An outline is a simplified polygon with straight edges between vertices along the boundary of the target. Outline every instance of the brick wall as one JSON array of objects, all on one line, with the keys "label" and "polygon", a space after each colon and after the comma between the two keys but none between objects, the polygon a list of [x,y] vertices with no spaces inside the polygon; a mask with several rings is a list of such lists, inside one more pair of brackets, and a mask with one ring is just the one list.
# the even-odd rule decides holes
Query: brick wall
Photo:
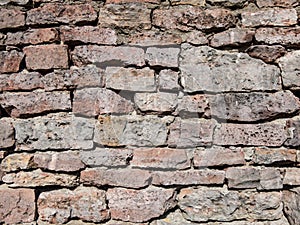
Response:
[{"label": "brick wall", "polygon": [[79,0],[0,0],[0,224],[46,225],[50,224],[87,225],[95,224],[122,225],[300,225],[300,220],[300,32],[300,1],[296,0],[113,0],[102,1]]}]

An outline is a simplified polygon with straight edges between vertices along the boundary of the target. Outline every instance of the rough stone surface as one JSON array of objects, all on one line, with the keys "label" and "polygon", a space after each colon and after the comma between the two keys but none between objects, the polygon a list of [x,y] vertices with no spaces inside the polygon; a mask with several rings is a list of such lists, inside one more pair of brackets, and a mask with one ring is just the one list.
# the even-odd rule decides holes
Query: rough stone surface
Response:
[{"label": "rough stone surface", "polygon": [[251,57],[260,59],[267,63],[274,63],[277,59],[286,54],[286,52],[285,48],[280,45],[269,46],[267,45],[256,45],[249,47],[247,50],[247,52]]},{"label": "rough stone surface", "polygon": [[242,53],[229,53],[225,51],[220,51],[206,46],[194,47],[188,44],[183,44],[180,59],[181,82],[186,92],[205,91],[213,92],[244,91],[279,90],[281,85],[280,76],[280,72],[278,68],[272,65],[265,64],[260,60],[251,58],[249,55]]},{"label": "rough stone surface", "polygon": [[[72,191],[67,189],[63,189],[45,192],[41,193],[38,199],[38,211],[40,220],[45,221],[56,224],[60,224],[68,222],[71,218],[77,218],[81,219],[85,221],[96,222],[101,222],[107,220],[109,217],[109,210],[107,209],[105,191],[98,189],[94,187],[79,187]],[[93,207],[90,207],[91,202],[93,202]]]},{"label": "rough stone surface", "polygon": [[297,225],[298,222],[300,217],[299,205],[300,203],[300,189],[299,187],[288,190],[283,191],[283,197],[284,207],[284,211],[286,215],[290,225]]},{"label": "rough stone surface", "polygon": [[80,66],[91,63],[96,65],[99,67],[104,68],[108,66],[126,66],[131,65],[142,66],[145,64],[144,55],[144,51],[142,48],[122,46],[119,47],[109,46],[83,45],[85,46],[76,46],[72,54],[72,59],[76,66]]},{"label": "rough stone surface", "polygon": [[88,116],[94,116],[102,114],[126,114],[132,112],[134,109],[132,103],[124,98],[123,98],[114,92],[110,90],[98,88],[91,88],[87,89],[81,89],[74,92],[73,107],[73,113]]},{"label": "rough stone surface", "polygon": [[71,104],[70,93],[65,91],[66,92],[29,92],[9,93],[5,93],[0,96],[0,103],[4,110],[11,116],[16,118],[21,117],[31,116],[37,114],[54,111],[63,111],[71,109]]},{"label": "rough stone surface", "polygon": [[26,65],[27,65],[28,69],[33,70],[44,70],[51,69],[68,68],[69,65],[68,60],[68,46],[66,45],[62,45],[50,44],[52,45],[48,45],[30,46],[24,48],[24,49]]},{"label": "rough stone surface", "polygon": [[0,73],[5,73],[18,72],[20,68],[21,61],[23,60],[24,56],[24,54],[15,50],[11,50],[13,51],[0,51]]},{"label": "rough stone surface", "polygon": [[0,5],[5,5],[10,3],[14,3],[20,5],[25,5],[30,1],[28,0],[1,0]]},{"label": "rough stone surface", "polygon": [[180,116],[181,117],[201,117],[202,115],[209,116],[210,116],[209,103],[207,96],[202,94],[198,94],[194,95],[186,95],[182,97],[182,98],[178,100],[178,106],[176,111]]},{"label": "rough stone surface", "polygon": [[34,190],[30,189],[11,189],[4,187],[0,186],[0,206],[1,204],[0,211],[0,222],[7,224],[23,224],[33,222],[35,218],[35,208],[36,210],[35,201],[35,195]]},{"label": "rough stone surface", "polygon": [[297,24],[297,13],[295,9],[287,9],[274,8],[270,9],[264,9],[254,12],[245,12],[241,14],[242,18],[242,24],[247,27],[268,26],[289,26]]},{"label": "rough stone surface", "polygon": [[165,189],[154,187],[150,187],[145,189],[139,190],[134,190],[119,188],[108,189],[107,194],[107,198],[109,202],[108,206],[110,210],[112,219],[133,222],[143,222],[161,216],[165,212],[171,209],[175,206],[175,197],[173,189]]},{"label": "rough stone surface", "polygon": [[300,180],[299,173],[300,169],[298,168],[286,168],[288,169],[284,169],[284,175],[283,184],[288,185],[295,185],[293,186],[298,185],[296,186],[300,185]]},{"label": "rough stone surface", "polygon": [[297,5],[298,2],[298,4],[300,3],[296,0],[256,0],[257,4],[260,8],[263,7],[275,7],[273,6],[282,7],[288,7],[286,8]]},{"label": "rough stone surface", "polygon": [[25,153],[21,153],[19,154],[11,154],[4,158],[1,162],[1,170],[5,172],[12,172],[22,170],[27,170],[33,168],[34,168],[33,159],[33,155],[31,154]]},{"label": "rough stone surface", "polygon": [[105,72],[106,76],[106,87],[118,90],[139,91],[155,91],[156,87],[154,71],[150,69],[146,68],[142,69],[127,68],[113,67],[108,67]]},{"label": "rough stone surface", "polygon": [[285,142],[285,145],[288,146],[300,146],[300,122],[299,118],[295,117],[297,118],[287,121],[287,126],[289,129],[291,137]]},{"label": "rough stone surface", "polygon": [[1,7],[0,10],[1,17],[0,22],[0,30],[3,29],[14,28],[21,27],[25,25],[25,13],[19,10],[15,9],[8,9]]},{"label": "rough stone surface", "polygon": [[181,48],[165,48],[149,47],[148,49],[147,47],[145,58],[146,62],[151,66],[155,66],[172,67],[178,67],[178,60],[180,49]]},{"label": "rough stone surface", "polygon": [[178,72],[177,72],[170,70],[163,70],[159,73],[158,82],[158,88],[161,90],[178,90],[180,87],[178,83]]},{"label": "rough stone surface", "polygon": [[[197,222],[205,222],[209,220],[220,221],[224,222],[228,221],[246,219],[253,219],[268,218],[268,220],[275,220],[280,218],[282,209],[281,198],[281,192],[264,192],[258,193],[245,191],[241,192],[234,191],[230,191],[220,188],[198,187],[200,188],[187,188],[181,190],[178,196],[179,205],[180,209],[184,211],[184,217],[189,220]],[[193,210],[195,206],[199,210]],[[230,207],[227,205],[230,204]]]},{"label": "rough stone surface", "polygon": [[15,133],[14,128],[10,120],[6,119],[7,118],[4,118],[0,119],[0,149],[4,148],[8,148],[13,146],[15,143]]},{"label": "rough stone surface", "polygon": [[75,117],[70,114],[66,113],[61,113],[59,114],[55,114],[44,117],[38,117],[30,119],[22,120],[17,120],[14,122],[16,142],[16,146],[17,150],[39,150],[62,149],[91,149],[93,146],[93,141],[94,121],[84,118]]},{"label": "rough stone surface", "polygon": [[292,149],[278,148],[280,149],[272,149],[256,147],[254,150],[253,158],[252,159],[253,163],[257,164],[268,165],[273,165],[271,164],[278,165],[287,165],[292,164],[296,162],[297,155],[296,154],[297,151]]},{"label": "rough stone surface", "polygon": [[45,87],[42,81],[42,76],[40,73],[36,72],[30,72],[28,73],[22,72],[18,73],[8,74],[0,74],[0,91],[19,91],[24,90],[22,91],[32,90]]}]

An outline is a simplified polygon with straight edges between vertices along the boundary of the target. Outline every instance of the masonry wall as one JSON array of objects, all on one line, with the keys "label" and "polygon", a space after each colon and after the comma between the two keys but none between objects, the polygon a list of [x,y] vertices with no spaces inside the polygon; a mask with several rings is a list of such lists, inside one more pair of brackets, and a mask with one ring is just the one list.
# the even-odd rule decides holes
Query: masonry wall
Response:
[{"label": "masonry wall", "polygon": [[300,54],[300,0],[168,0],[110,0],[104,1],[74,0],[0,0],[0,224],[45,224],[166,225],[300,225],[300,219]]}]

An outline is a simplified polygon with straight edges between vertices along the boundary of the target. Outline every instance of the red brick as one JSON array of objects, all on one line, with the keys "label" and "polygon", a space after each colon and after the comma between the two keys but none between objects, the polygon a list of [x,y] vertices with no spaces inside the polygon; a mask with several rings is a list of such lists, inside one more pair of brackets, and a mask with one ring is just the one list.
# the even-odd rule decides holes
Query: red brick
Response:
[{"label": "red brick", "polygon": [[5,73],[18,72],[20,67],[21,61],[23,60],[24,56],[24,54],[15,50],[11,50],[13,51],[0,51],[0,73]]},{"label": "red brick", "polygon": [[42,45],[25,47],[24,52],[26,56],[25,61],[26,59],[26,65],[28,69],[33,70],[42,70],[58,68],[68,68],[69,64],[68,63],[68,46],[66,45],[60,45],[53,44],[49,45]]},{"label": "red brick", "polygon": [[15,9],[10,9],[0,8],[0,16],[1,14],[0,21],[0,29],[21,27],[25,25],[25,13],[19,10]]}]

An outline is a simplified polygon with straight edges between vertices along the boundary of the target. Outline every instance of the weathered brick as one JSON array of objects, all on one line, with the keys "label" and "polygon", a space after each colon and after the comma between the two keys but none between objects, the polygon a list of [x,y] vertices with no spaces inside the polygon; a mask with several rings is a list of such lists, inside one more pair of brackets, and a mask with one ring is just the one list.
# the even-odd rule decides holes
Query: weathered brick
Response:
[{"label": "weathered brick", "polygon": [[85,46],[76,46],[72,54],[72,60],[76,66],[80,66],[91,63],[95,64],[99,67],[104,68],[108,66],[126,66],[130,65],[143,66],[145,63],[144,56],[145,54],[142,48],[122,46],[119,47],[109,46],[83,45]]},{"label": "weathered brick", "polygon": [[244,191],[240,192],[234,191],[229,191],[224,188],[199,187],[197,188],[191,188],[181,189],[181,190],[178,196],[178,203],[181,210],[183,211],[184,217],[190,221],[201,222],[205,222],[209,220],[224,222],[229,221],[245,219],[248,220],[273,220],[280,219],[282,215],[281,192],[260,192]]},{"label": "weathered brick", "polygon": [[214,47],[229,46],[239,46],[239,45],[252,42],[253,39],[255,34],[255,31],[250,29],[236,28],[232,28],[230,29],[214,35],[210,42],[210,45]]},{"label": "weathered brick", "polygon": [[6,119],[7,118],[3,118],[1,119],[0,120],[0,148],[7,148],[12,147],[15,143],[15,133],[14,128],[10,120]]},{"label": "weathered brick", "polygon": [[285,185],[289,185],[296,186],[300,185],[300,178],[299,176],[300,168],[286,168],[285,170],[284,168],[284,173],[283,184]]},{"label": "weathered brick", "polygon": [[131,188],[142,188],[150,185],[151,181],[151,175],[149,171],[136,169],[109,169],[95,168],[90,169],[86,169],[80,173],[80,182],[87,185],[100,186],[98,187],[107,186]]},{"label": "weathered brick", "polygon": [[149,115],[150,116],[113,116],[99,117],[98,121],[96,124],[95,130],[94,141],[99,144],[109,146],[121,146],[125,145],[138,146],[151,146],[149,147],[165,145],[167,136],[167,129],[166,124],[163,120],[158,117]]},{"label": "weathered brick", "polygon": [[287,126],[289,130],[290,134],[290,136],[288,140],[285,143],[286,146],[293,146],[295,147],[300,146],[300,118],[296,117],[297,118],[287,121]]},{"label": "weathered brick", "polygon": [[24,48],[23,50],[26,56],[25,59],[27,68],[31,70],[41,70],[52,69],[67,68],[69,67],[68,56],[68,47],[67,45],[63,45],[49,44],[51,45],[47,45],[29,46]]},{"label": "weathered brick", "polygon": [[150,19],[151,9],[146,6],[148,5],[143,3],[137,2],[131,2],[133,3],[119,4],[107,4],[100,10],[99,17],[99,22],[98,24],[102,27],[116,27],[124,30],[126,33],[135,29],[140,30],[151,29],[151,21]]},{"label": "weathered brick", "polygon": [[12,172],[22,170],[27,170],[33,168],[34,168],[33,159],[33,154],[23,153],[19,153],[21,154],[11,154],[4,158],[1,162],[1,170],[7,172]]},{"label": "weathered brick", "polygon": [[214,130],[216,124],[214,120],[209,120],[194,118],[192,119],[179,119],[170,125],[170,132],[168,140],[168,145],[171,147],[178,147],[178,148],[182,147],[184,148],[189,147],[206,146],[211,145],[212,141],[213,130]]},{"label": "weathered brick", "polygon": [[44,86],[42,80],[42,76],[40,73],[36,72],[29,72],[27,73],[23,72],[19,72],[21,73],[5,74],[0,74],[0,91],[15,91],[28,90],[32,90],[45,87]]},{"label": "weathered brick", "polygon": [[115,31],[109,28],[103,28],[90,26],[76,27],[64,26],[60,28],[60,36],[62,40],[62,41],[69,42],[75,42],[90,43],[99,44],[116,45],[118,39],[117,35]]},{"label": "weathered brick", "polygon": [[20,65],[24,57],[24,54],[15,50],[11,50],[13,51],[0,51],[0,73],[5,73],[18,72],[20,67]]},{"label": "weathered brick", "polygon": [[285,165],[294,164],[296,161],[296,152],[298,151],[291,149],[283,149],[285,148],[274,149],[262,148],[258,147],[254,149],[253,157],[252,159],[253,163],[263,165],[271,165],[273,164],[278,165],[276,164]]},{"label": "weathered brick", "polygon": [[162,186],[184,185],[202,185],[219,184],[223,184],[225,177],[225,172],[223,171],[211,170],[188,170],[186,171],[180,171],[160,172],[156,171],[152,173],[153,178],[152,183],[152,184]]},{"label": "weathered brick", "polygon": [[178,67],[178,61],[180,50],[180,48],[164,48],[150,47],[146,50],[145,60],[150,66],[154,66],[173,67]]},{"label": "weathered brick", "polygon": [[59,40],[59,38],[58,31],[54,28],[43,28],[39,29],[29,29],[29,30],[12,33],[7,33],[7,36],[5,42],[6,45],[22,45],[31,44],[36,45],[34,44],[49,43],[54,42]]},{"label": "weathered brick", "polygon": [[158,88],[161,90],[176,90],[180,89],[180,87],[178,83],[178,77],[179,79],[178,72],[177,72],[170,70],[167,69],[160,71],[158,79]]},{"label": "weathered brick", "polygon": [[79,187],[72,191],[68,189],[63,189],[45,192],[42,192],[39,197],[37,204],[38,206],[39,220],[49,222],[53,224],[61,224],[65,223],[74,218],[79,219],[86,221],[94,222],[98,223],[109,219],[109,210],[107,209],[105,191],[98,189],[94,187]]},{"label": "weathered brick", "polygon": [[70,94],[69,92],[27,92],[9,93],[7,92],[0,95],[0,103],[3,108],[10,116],[15,118],[31,116],[37,114],[43,113],[44,112],[48,112],[61,110],[62,111],[71,109],[71,105]]},{"label": "weathered brick", "polygon": [[16,146],[16,150],[33,150],[66,149],[91,149],[93,146],[93,141],[94,121],[89,119],[76,117],[70,114],[66,113],[59,113],[57,114],[51,114],[47,116],[41,117],[37,117],[30,119],[23,120],[19,119],[14,121],[14,125],[16,134],[15,136],[17,141]]},{"label": "weathered brick", "polygon": [[242,124],[224,123],[219,126],[216,130],[214,134],[214,144],[221,145],[243,145],[250,146],[248,145],[259,146],[281,146],[287,140],[289,136],[285,128],[285,121],[278,120],[278,121],[264,123],[262,124]]},{"label": "weathered brick", "polygon": [[96,148],[95,150],[85,151],[80,151],[80,157],[83,163],[88,166],[91,167],[102,167],[100,166],[109,167],[123,167],[129,164],[129,162],[133,155],[133,151],[131,149],[111,148]]},{"label": "weathered brick", "polygon": [[125,114],[134,111],[133,104],[129,101],[114,92],[110,90],[99,88],[88,88],[77,90],[74,93],[73,105],[72,106],[74,114],[79,114],[89,116],[94,116],[104,114]]},{"label": "weathered brick", "polygon": [[73,66],[68,70],[55,70],[54,72],[46,74],[42,77],[42,81],[45,89],[49,91],[56,90],[60,90],[80,88],[87,87],[104,87],[104,70],[98,68],[94,65],[86,65],[88,66],[78,67]]},{"label": "weathered brick", "polygon": [[93,22],[97,19],[97,13],[93,7],[89,4],[77,4],[73,5],[63,4],[44,4],[43,6],[29,10],[27,13],[26,22],[27,25],[44,24],[57,24],[61,23],[66,24],[73,24]]},{"label": "weathered brick", "polygon": [[219,167],[228,166],[241,165],[245,165],[246,163],[242,149],[238,148],[236,149],[232,149],[216,146],[214,146],[210,148],[201,149],[197,149],[194,154],[193,162],[195,167],[205,168],[206,167]]},{"label": "weathered brick", "polygon": [[260,28],[256,30],[255,38],[258,42],[262,42],[268,44],[278,44],[286,46],[298,46],[300,42],[300,28],[298,27],[284,28],[279,27],[275,28],[269,28],[265,27],[267,28]]},{"label": "weathered brick", "polygon": [[284,190],[283,193],[284,211],[285,214],[288,220],[290,225],[296,225],[299,223],[300,213],[299,209],[300,199],[300,187],[299,187],[288,190]]},{"label": "weathered brick", "polygon": [[79,154],[79,152],[71,151],[67,151],[65,152],[49,152],[41,153],[43,152],[36,153],[33,155],[32,162],[34,166],[35,167],[43,169],[55,171],[70,172],[78,171],[86,167],[85,166],[84,164],[81,160]]},{"label": "weathered brick", "polygon": [[285,48],[280,45],[269,46],[267,45],[255,45],[253,46],[252,46],[247,49],[247,53],[252,57],[260,59],[267,63],[274,63],[277,59],[286,54],[286,52]]},{"label": "weathered brick", "polygon": [[133,152],[133,157],[131,161],[130,160],[130,165],[133,167],[152,169],[185,169],[190,167],[190,160],[188,157],[186,150],[182,149],[159,148],[150,148],[146,149],[140,148],[142,149],[135,149]]},{"label": "weathered brick", "polygon": [[299,74],[300,67],[299,63],[300,55],[300,50],[295,51],[289,52],[286,55],[278,59],[278,62],[280,67],[282,71],[282,75],[283,85],[288,88],[296,89],[300,89],[300,78],[299,80],[300,72]]},{"label": "weathered brick", "polygon": [[239,93],[219,94],[210,96],[209,100],[210,108],[212,116],[226,120],[235,121],[244,121],[248,122],[261,120],[275,118],[281,115],[295,114],[300,108],[300,102],[298,98],[294,96],[292,92],[288,91],[279,91],[281,92],[271,93],[256,92],[246,93]]},{"label": "weathered brick", "polygon": [[118,90],[139,91],[155,91],[156,87],[155,77],[154,70],[152,70],[148,68],[138,69],[131,68],[111,67],[107,67],[106,70],[105,74],[106,78],[106,87]]},{"label": "weathered brick", "polygon": [[124,221],[137,222],[145,222],[162,215],[167,211],[171,209],[175,206],[175,197],[173,189],[165,189],[154,187],[147,187],[149,188],[138,190],[133,190],[129,189],[119,188],[108,189],[107,194],[108,204],[111,214],[111,218]]},{"label": "weathered brick", "polygon": [[62,174],[58,174],[46,172],[41,171],[43,170],[38,169],[33,171],[27,172],[21,171],[17,173],[10,173],[5,175],[2,179],[9,187],[35,187],[39,186],[43,187],[48,186],[60,186],[73,187],[77,185],[79,183],[76,175]]},{"label": "weathered brick", "polygon": [[199,30],[205,30],[203,31],[214,29],[227,28],[233,26],[236,22],[236,18],[229,10],[221,9],[209,9],[205,10],[200,7],[194,6],[176,6],[171,8],[163,8],[154,10],[152,20],[154,25],[166,30],[175,29],[186,31],[191,30],[191,28],[195,28]]},{"label": "weathered brick", "polygon": [[176,110],[176,111],[180,116],[181,117],[199,117],[203,116],[201,115],[210,116],[209,103],[207,96],[202,94],[199,94],[195,95],[186,95],[179,99],[178,102],[178,106]]},{"label": "weathered brick", "polygon": [[7,29],[21,27],[25,25],[25,13],[19,10],[15,9],[8,9],[1,7],[0,10],[0,16],[1,14],[0,23],[0,29]]},{"label": "weathered brick", "polygon": [[164,92],[160,92],[156,93],[136,93],[134,96],[134,101],[139,110],[144,111],[152,111],[160,113],[170,112],[174,111],[177,105],[177,94],[170,93]]},{"label": "weathered brick", "polygon": [[240,91],[271,90],[281,90],[280,71],[276,66],[265,64],[260,60],[251,58],[248,54],[242,53],[231,53],[214,49],[206,46],[194,47],[188,44],[183,44],[182,47],[180,58],[181,82],[186,92],[205,91],[213,92]]},{"label": "weathered brick", "polygon": [[35,209],[36,211],[35,202],[35,191],[32,189],[11,189],[4,187],[0,187],[0,222],[7,224],[23,224],[33,222],[35,218]]},{"label": "weathered brick", "polygon": [[272,8],[270,9],[264,9],[256,11],[243,12],[241,15],[242,17],[242,24],[246,27],[270,26],[289,26],[297,24],[297,13],[295,9],[286,9],[276,8]]},{"label": "weathered brick", "polygon": [[265,7],[289,7],[296,6],[299,2],[296,0],[257,0],[256,2],[257,4],[260,8]]}]

